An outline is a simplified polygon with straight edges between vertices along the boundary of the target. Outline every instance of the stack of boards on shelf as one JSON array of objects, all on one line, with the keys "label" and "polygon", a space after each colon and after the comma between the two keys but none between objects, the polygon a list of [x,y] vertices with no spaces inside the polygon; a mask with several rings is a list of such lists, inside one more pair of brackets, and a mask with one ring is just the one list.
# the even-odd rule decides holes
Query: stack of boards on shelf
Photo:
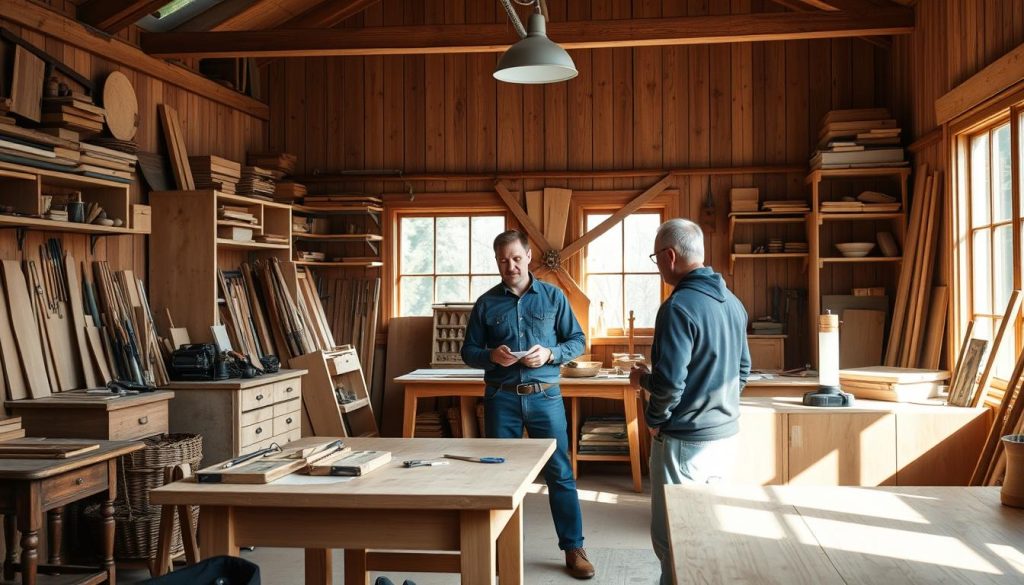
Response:
[{"label": "stack of boards on shelf", "polygon": [[224,193],[235,194],[237,185],[241,179],[241,164],[237,162],[228,160],[221,157],[209,155],[211,156],[189,156],[189,163],[197,189],[213,189]]},{"label": "stack of boards on shelf", "polygon": [[0,346],[3,374],[0,380],[9,399],[41,398],[73,389],[102,386],[112,380],[127,380],[142,384],[165,384],[168,379],[142,282],[130,271],[111,273],[105,262],[81,263],[62,251],[59,240],[51,240],[40,248],[37,257],[20,262],[11,260],[3,261],[0,285]]},{"label": "stack of boards on shelf", "polygon": [[950,372],[943,370],[937,370],[891,367],[873,366],[844,369],[840,370],[840,385],[843,391],[852,393],[858,398],[864,399],[899,402],[919,402],[938,396],[940,385],[950,378]]},{"label": "stack of boards on shelf", "polygon": [[[262,484],[266,484],[296,472],[308,475],[357,477],[367,474],[391,461],[391,453],[387,451],[354,451],[339,440],[326,440],[310,446],[298,447],[287,447],[279,451],[247,459],[243,456],[237,459],[219,463],[201,470],[196,475],[199,483]],[[305,439],[304,444],[308,445],[309,441]]]},{"label": "stack of boards on shelf", "polygon": [[899,145],[901,132],[895,119],[890,118],[888,110],[884,108],[834,110],[827,113],[822,119],[819,134],[819,144],[810,161],[810,168],[815,169],[833,169],[906,165],[904,149]]},{"label": "stack of boards on shelf", "polygon": [[0,418],[0,442],[24,438],[26,433],[21,424],[21,417],[11,416],[13,417]]}]

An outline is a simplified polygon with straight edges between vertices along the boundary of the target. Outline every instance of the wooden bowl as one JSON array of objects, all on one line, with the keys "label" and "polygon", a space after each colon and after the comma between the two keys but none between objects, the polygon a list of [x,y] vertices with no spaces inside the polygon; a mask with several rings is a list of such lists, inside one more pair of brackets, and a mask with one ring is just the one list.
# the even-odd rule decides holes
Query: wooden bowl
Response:
[{"label": "wooden bowl", "polygon": [[573,361],[561,366],[561,377],[572,378],[592,377],[597,375],[600,371],[603,362],[591,361]]}]

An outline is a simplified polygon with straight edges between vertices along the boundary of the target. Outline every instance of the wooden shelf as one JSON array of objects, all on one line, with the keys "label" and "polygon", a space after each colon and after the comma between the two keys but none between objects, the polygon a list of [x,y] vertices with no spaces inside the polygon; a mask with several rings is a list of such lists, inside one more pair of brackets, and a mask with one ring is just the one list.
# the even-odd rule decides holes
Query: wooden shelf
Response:
[{"label": "wooden shelf", "polygon": [[217,226],[221,226],[238,227],[247,228],[255,230],[259,230],[263,228],[258,224],[252,224],[236,220],[229,220],[217,219]]},{"label": "wooden shelf", "polygon": [[752,253],[730,254],[730,266],[729,273],[732,274],[736,260],[747,259],[804,259],[805,263],[810,253],[802,252],[799,253]]},{"label": "wooden shelf", "polygon": [[855,168],[843,169],[822,169],[812,170],[807,176],[806,183],[811,184],[826,178],[862,178],[885,177],[895,177],[904,179],[910,175],[912,169],[908,166],[888,167]]},{"label": "wooden shelf", "polygon": [[337,268],[335,267],[347,268],[351,267],[376,268],[383,266],[383,263],[379,261],[305,261],[297,260],[293,262],[298,266],[302,266],[310,268]]},{"label": "wooden shelf", "polygon": [[857,212],[835,213],[823,212],[818,215],[820,221],[844,221],[887,220],[900,219],[904,218],[904,212]]},{"label": "wooden shelf", "polygon": [[216,191],[216,195],[218,202],[223,201],[228,201],[248,205],[258,205],[266,207],[272,207],[286,209],[290,209],[292,206],[288,204],[254,198],[242,195],[230,194]]},{"label": "wooden shelf", "polygon": [[289,245],[285,244],[274,244],[257,242],[253,241],[249,242],[238,241],[222,238],[217,238],[216,241],[217,245],[221,247],[235,249],[262,249],[285,250],[289,250]]},{"label": "wooden shelf", "polygon": [[298,241],[317,241],[330,242],[334,241],[343,242],[379,242],[383,240],[382,235],[372,234],[311,234],[293,233],[293,240]]},{"label": "wooden shelf", "polygon": [[369,398],[361,398],[354,401],[349,402],[345,403],[339,403],[338,406],[342,413],[347,413],[352,412],[369,405]]},{"label": "wooden shelf", "polygon": [[797,222],[801,221],[808,215],[809,211],[791,212],[772,212],[761,211],[757,212],[733,212],[729,213],[730,220],[740,223],[748,223]]},{"label": "wooden shelf", "polygon": [[5,215],[0,215],[0,227],[10,227],[32,229],[43,231],[48,231],[91,234],[114,235],[141,235],[148,234],[148,231],[140,231],[122,227],[111,227],[98,225],[61,221],[30,217]]},{"label": "wooden shelf", "polygon": [[369,204],[361,205],[343,204],[328,206],[323,206],[311,207],[299,204],[292,205],[293,213],[301,215],[319,216],[334,215],[358,215],[369,214],[369,215],[382,213],[383,209],[381,206],[367,205]]},{"label": "wooden shelf", "polygon": [[819,262],[823,264],[832,263],[881,263],[898,262],[902,261],[902,256],[892,257],[825,257],[819,258]]}]

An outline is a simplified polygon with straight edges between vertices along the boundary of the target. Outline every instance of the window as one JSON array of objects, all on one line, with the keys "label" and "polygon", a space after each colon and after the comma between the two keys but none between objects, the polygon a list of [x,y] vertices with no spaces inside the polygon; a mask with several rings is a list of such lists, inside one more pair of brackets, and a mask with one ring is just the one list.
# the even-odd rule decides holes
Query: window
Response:
[{"label": "window", "polygon": [[[661,301],[661,279],[656,265],[648,257],[653,251],[653,244],[657,229],[663,220],[660,212],[638,212],[630,215],[586,246],[583,265],[584,287],[591,302],[590,324],[594,335],[623,335],[628,325],[629,310],[634,312],[634,325],[638,332],[650,333]],[[610,217],[612,213],[586,212],[585,227],[588,232]],[[602,320],[607,331],[602,332],[598,329]]]},{"label": "window", "polygon": [[431,304],[447,302],[473,302],[481,294],[500,282],[492,248],[493,239],[505,229],[505,215],[464,215],[402,215],[398,219],[399,237],[397,279],[399,316],[431,316]]}]

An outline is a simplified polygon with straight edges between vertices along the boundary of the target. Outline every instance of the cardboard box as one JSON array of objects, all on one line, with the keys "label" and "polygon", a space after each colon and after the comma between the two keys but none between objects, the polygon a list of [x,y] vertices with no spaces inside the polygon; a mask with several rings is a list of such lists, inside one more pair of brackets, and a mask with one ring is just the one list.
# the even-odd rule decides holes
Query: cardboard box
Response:
[{"label": "cardboard box", "polygon": [[151,215],[151,206],[142,204],[133,204],[131,207],[132,214],[131,229],[148,233],[150,233],[152,228]]}]

